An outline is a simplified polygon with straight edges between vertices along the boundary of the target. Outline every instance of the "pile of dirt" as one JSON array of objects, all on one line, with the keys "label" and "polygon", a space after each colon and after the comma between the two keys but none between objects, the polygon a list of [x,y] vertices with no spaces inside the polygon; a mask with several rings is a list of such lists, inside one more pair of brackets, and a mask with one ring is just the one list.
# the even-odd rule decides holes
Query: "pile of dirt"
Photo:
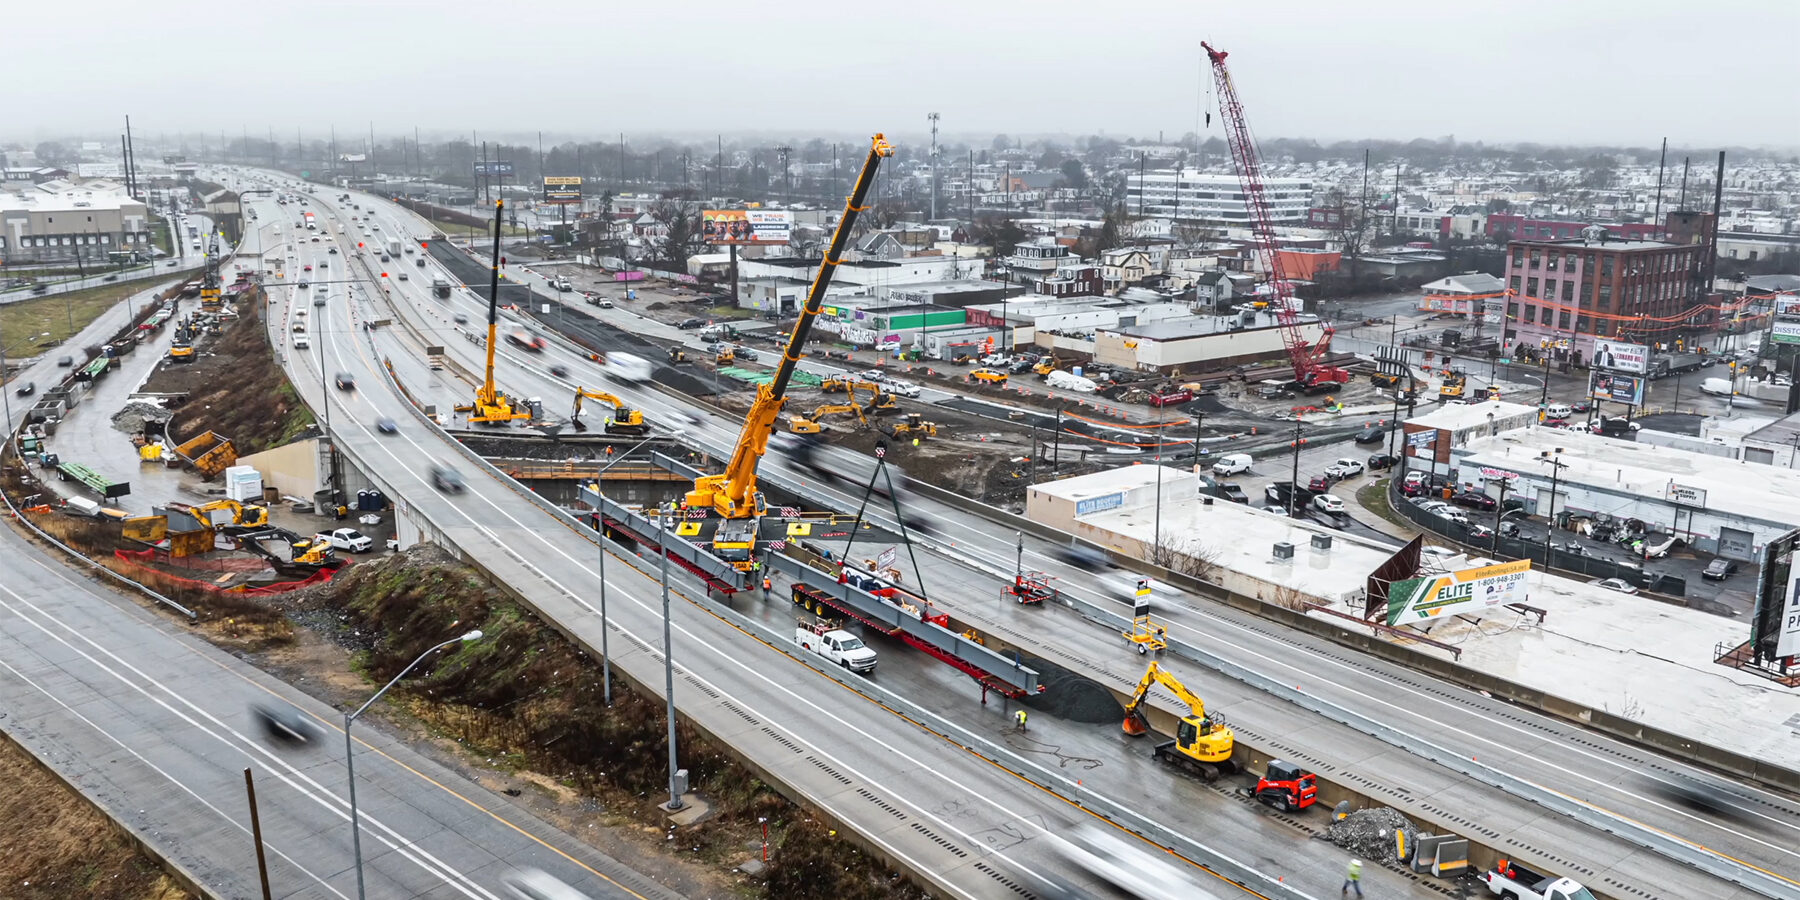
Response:
[{"label": "pile of dirt", "polygon": [[127,434],[143,434],[147,422],[160,424],[165,423],[173,416],[172,412],[159,403],[147,400],[130,400],[111,419],[114,428]]},{"label": "pile of dirt", "polygon": [[[296,620],[360,651],[363,673],[379,684],[448,635],[479,628],[485,637],[435,654],[395,690],[407,711],[432,729],[483,756],[535,771],[640,822],[664,822],[657,805],[666,789],[666,725],[661,702],[615,683],[612,706],[605,704],[599,662],[440,549],[426,544],[394,556],[360,564],[328,583],[279,598]],[[924,895],[847,842],[823,833],[801,810],[741,768],[725,750],[683,723],[677,727],[681,752],[694,789],[709,800],[714,814],[700,822],[671,832],[684,852],[716,860],[725,871],[742,861],[742,846],[760,834],[759,820],[767,818],[775,853],[766,884],[754,885],[758,896],[789,898],[912,898]]]},{"label": "pile of dirt", "polygon": [[54,775],[44,770],[30,754],[8,740],[0,739],[0,780],[8,789],[0,792],[0,843],[7,851],[0,854],[0,893],[13,900],[63,900],[77,896],[94,900],[189,900],[192,896],[171,879],[154,860],[137,849],[110,819]]},{"label": "pile of dirt", "polygon": [[1023,656],[1022,664],[1038,672],[1043,692],[1024,698],[1021,702],[1039,712],[1076,722],[1093,724],[1120,723],[1124,717],[1124,709],[1110,689],[1095,681],[1042,658]]},{"label": "pile of dirt", "polygon": [[238,302],[240,317],[191,363],[161,362],[143,389],[155,393],[187,393],[187,399],[174,413],[174,428],[170,438],[178,443],[210,430],[231,439],[242,456],[288,443],[303,435],[315,420],[277,364],[262,324],[263,301],[259,293]]},{"label": "pile of dirt", "polygon": [[1326,840],[1367,860],[1390,859],[1396,851],[1395,831],[1403,830],[1413,834],[1413,824],[1395,809],[1379,807],[1356,811],[1328,826],[1324,836]]}]

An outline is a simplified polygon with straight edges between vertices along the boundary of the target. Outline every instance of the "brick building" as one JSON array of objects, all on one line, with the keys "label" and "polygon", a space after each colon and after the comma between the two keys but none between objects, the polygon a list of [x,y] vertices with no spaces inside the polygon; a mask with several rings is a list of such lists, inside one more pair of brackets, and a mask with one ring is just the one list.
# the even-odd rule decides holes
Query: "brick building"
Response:
[{"label": "brick building", "polygon": [[1700,321],[1654,321],[1673,317],[1696,304],[1697,274],[1702,271],[1706,247],[1644,240],[1616,240],[1594,225],[1585,240],[1515,240],[1509,243],[1504,275],[1508,289],[1505,339],[1509,347],[1549,345],[1578,365],[1591,354],[1595,338],[1625,340],[1636,343],[1666,342],[1707,323]]},{"label": "brick building", "polygon": [[[1509,240],[1553,240],[1578,239],[1591,223],[1567,220],[1529,218],[1523,215],[1506,213],[1491,213],[1486,216],[1484,226],[1485,234],[1491,238],[1498,238],[1503,235]],[[1609,238],[1636,241],[1658,241],[1662,228],[1655,222],[1639,223],[1598,223],[1606,232]]]}]

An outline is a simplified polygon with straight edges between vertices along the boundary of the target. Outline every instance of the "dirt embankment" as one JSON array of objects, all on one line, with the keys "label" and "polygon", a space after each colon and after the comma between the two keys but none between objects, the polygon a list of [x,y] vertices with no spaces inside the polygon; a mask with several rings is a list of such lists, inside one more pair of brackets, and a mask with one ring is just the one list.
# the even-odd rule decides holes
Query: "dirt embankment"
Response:
[{"label": "dirt embankment", "polygon": [[14,900],[65,900],[76,897],[88,900],[189,900],[193,897],[164,872],[156,861],[139,851],[112,821],[9,740],[0,739],[0,782],[7,786],[0,794],[0,896]]},{"label": "dirt embankment", "polygon": [[188,398],[175,412],[173,437],[178,443],[210,429],[232,440],[241,456],[284,444],[301,435],[315,420],[277,364],[262,323],[264,303],[260,293],[253,293],[236,304],[241,316],[218,336],[204,338],[196,345],[197,357],[193,363],[161,362],[143,389],[150,392],[187,392]]},{"label": "dirt embankment", "polygon": [[[620,823],[639,823],[630,833],[643,854],[666,855],[675,846],[684,866],[702,865],[691,877],[704,886],[771,898],[889,900],[926,896],[741,769],[726,751],[684,725],[678,729],[682,761],[714,814],[695,825],[669,829],[656,805],[665,797],[667,765],[663,708],[660,702],[634,693],[615,678],[613,706],[604,704],[600,663],[435,547],[420,547],[398,556],[359,564],[329,584],[290,595],[292,617],[358,652],[364,675],[383,682],[443,638],[477,627],[484,632],[481,641],[456,645],[430,660],[394,691],[406,711],[438,735],[463,746],[478,759],[555,782],[582,800],[602,806]],[[760,839],[759,817],[770,823],[771,867],[760,880],[733,870],[752,854],[744,848]]]}]

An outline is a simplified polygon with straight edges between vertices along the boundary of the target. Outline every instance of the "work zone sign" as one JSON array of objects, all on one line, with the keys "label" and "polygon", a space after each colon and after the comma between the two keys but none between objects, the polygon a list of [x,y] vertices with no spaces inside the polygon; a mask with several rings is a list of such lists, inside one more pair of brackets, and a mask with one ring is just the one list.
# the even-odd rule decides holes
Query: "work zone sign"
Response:
[{"label": "work zone sign", "polygon": [[1523,602],[1527,599],[1527,578],[1530,568],[1530,560],[1518,560],[1443,574],[1398,581],[1390,585],[1387,624],[1393,626],[1413,624],[1438,617]]}]

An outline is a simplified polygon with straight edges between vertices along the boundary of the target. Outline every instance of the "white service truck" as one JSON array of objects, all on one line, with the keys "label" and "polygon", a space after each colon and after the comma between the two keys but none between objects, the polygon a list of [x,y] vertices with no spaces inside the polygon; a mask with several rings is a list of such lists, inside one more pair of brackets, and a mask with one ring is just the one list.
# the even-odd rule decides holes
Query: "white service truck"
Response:
[{"label": "white service truck", "polygon": [[1579,883],[1566,877],[1547,876],[1529,869],[1511,860],[1501,859],[1495,868],[1484,873],[1481,878],[1493,894],[1512,900],[1596,900],[1595,895]]},{"label": "white service truck", "polygon": [[631,383],[637,383],[651,380],[654,369],[647,359],[631,354],[614,352],[606,355],[604,364],[606,373],[613,379]]},{"label": "white service truck", "polygon": [[396,239],[391,239],[387,241],[388,253],[392,256],[399,257],[402,253],[402,245],[400,240]]},{"label": "white service truck", "polygon": [[835,627],[835,623],[820,621],[810,623],[802,621],[796,626],[796,643],[802,649],[816,654],[853,672],[866,675],[873,671],[877,662],[877,654],[854,635]]}]

